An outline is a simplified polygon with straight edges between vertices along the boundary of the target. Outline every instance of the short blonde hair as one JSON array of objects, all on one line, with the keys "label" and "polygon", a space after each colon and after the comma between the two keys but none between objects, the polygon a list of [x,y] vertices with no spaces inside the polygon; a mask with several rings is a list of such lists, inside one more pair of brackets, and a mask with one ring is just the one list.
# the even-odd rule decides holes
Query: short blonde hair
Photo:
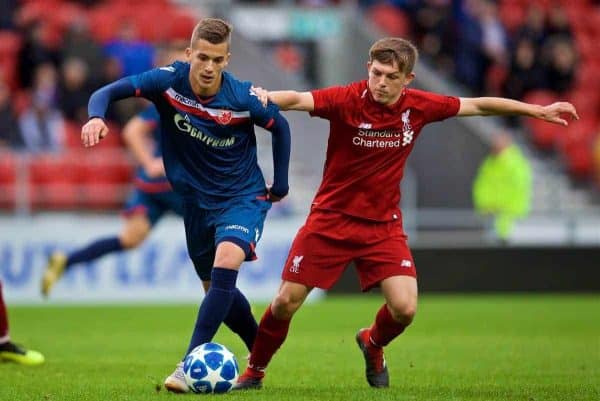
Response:
[{"label": "short blonde hair", "polygon": [[389,37],[391,38],[384,38],[377,41],[371,46],[369,53],[370,61],[376,60],[384,64],[397,64],[400,71],[406,74],[408,74],[412,72],[418,58],[418,50],[410,41],[400,38]]}]

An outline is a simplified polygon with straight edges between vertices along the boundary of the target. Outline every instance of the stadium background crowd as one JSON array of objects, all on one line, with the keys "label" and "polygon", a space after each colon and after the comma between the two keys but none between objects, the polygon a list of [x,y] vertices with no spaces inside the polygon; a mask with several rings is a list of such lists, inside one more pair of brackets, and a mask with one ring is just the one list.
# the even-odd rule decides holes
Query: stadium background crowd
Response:
[{"label": "stadium background crowd", "polygon": [[[189,3],[164,0],[139,1],[144,7],[133,7],[130,1],[9,0],[2,2],[0,25],[0,128],[0,207],[9,213],[16,208],[28,210],[118,209],[127,195],[133,167],[119,135],[110,135],[102,144],[103,152],[86,153],[80,146],[79,130],[86,117],[87,99],[94,89],[117,78],[151,68],[161,46],[173,41],[185,40],[199,15],[188,8]],[[596,77],[600,62],[598,55],[600,8],[595,1],[462,0],[328,1],[238,1],[240,5],[279,5],[310,8],[358,6],[365,17],[385,34],[408,37],[418,45],[425,59],[443,78],[462,85],[470,95],[501,95],[538,103],[549,103],[559,99],[569,100],[576,105],[582,120],[566,129],[530,120],[524,122],[524,142],[529,143],[536,157],[557,159],[574,182],[590,193],[597,193],[600,180],[600,82]],[[313,87],[323,83],[314,72],[315,55],[310,46],[291,40],[281,40],[267,47],[277,68],[290,74],[303,75]],[[121,102],[110,111],[110,123],[115,132],[144,105],[142,100]],[[523,126],[519,120],[507,119],[506,124],[518,129]],[[93,174],[101,168],[104,174]]]}]

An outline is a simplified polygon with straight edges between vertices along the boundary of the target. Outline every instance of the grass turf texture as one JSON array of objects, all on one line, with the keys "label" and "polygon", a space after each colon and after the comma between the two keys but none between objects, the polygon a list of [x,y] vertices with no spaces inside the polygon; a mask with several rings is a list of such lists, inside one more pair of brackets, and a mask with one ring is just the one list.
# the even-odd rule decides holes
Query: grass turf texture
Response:
[{"label": "grass turf texture", "polygon": [[[445,296],[424,294],[421,299],[419,312],[413,326],[385,350],[391,377],[391,388],[382,390],[370,389],[365,381],[362,357],[353,339],[358,328],[368,326],[381,302],[378,296],[331,297],[320,303],[305,306],[294,319],[288,339],[269,367],[263,390],[223,395],[175,395],[167,393],[160,386],[165,376],[170,373],[186,347],[196,313],[195,306],[14,307],[9,310],[13,339],[45,353],[47,363],[40,367],[24,367],[8,363],[0,364],[0,401],[35,400],[73,400],[82,401],[151,400],[199,397],[223,397],[228,400],[522,400],[600,400],[600,301],[598,295],[500,295]],[[222,328],[215,340],[228,346],[238,357],[241,370],[246,366],[244,346],[226,328]],[[265,306],[255,307],[255,313],[259,318]]]}]

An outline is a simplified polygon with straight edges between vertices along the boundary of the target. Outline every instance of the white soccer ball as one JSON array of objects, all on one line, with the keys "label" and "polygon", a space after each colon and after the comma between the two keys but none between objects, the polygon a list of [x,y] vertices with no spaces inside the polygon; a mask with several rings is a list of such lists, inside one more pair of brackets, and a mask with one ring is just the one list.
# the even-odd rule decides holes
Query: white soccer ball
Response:
[{"label": "white soccer ball", "polygon": [[237,380],[239,374],[239,370],[236,358],[225,346],[215,343],[205,343],[193,349],[185,358],[183,367],[186,383],[191,391],[197,393],[225,393],[231,390]]}]

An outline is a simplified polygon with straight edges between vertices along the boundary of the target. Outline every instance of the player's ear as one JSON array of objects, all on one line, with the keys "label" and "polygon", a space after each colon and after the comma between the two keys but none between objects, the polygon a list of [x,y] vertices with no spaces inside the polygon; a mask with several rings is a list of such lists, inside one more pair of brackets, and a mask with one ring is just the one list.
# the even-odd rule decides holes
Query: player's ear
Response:
[{"label": "player's ear", "polygon": [[416,76],[414,72],[411,72],[405,75],[404,83],[404,86],[406,86],[410,84],[414,79]]},{"label": "player's ear", "polygon": [[370,70],[370,69],[373,63],[371,62],[373,61],[368,61],[367,64],[367,71],[369,74]]},{"label": "player's ear", "polygon": [[226,57],[225,58],[224,68],[225,66],[226,68],[230,60],[231,54],[232,53],[227,53]]},{"label": "player's ear", "polygon": [[192,49],[189,47],[188,46],[185,50],[185,57],[187,61],[190,61],[191,57]]}]

